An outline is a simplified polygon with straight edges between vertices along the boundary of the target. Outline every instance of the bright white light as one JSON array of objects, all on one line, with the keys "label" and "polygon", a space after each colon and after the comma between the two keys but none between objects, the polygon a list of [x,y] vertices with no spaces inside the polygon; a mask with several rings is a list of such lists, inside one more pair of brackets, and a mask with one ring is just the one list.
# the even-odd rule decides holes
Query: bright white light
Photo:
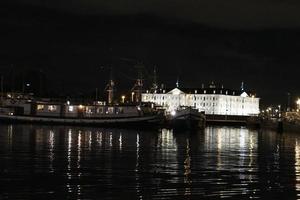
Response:
[{"label": "bright white light", "polygon": [[67,105],[70,105],[70,101],[67,101]]},{"label": "bright white light", "polygon": [[69,106],[68,109],[69,112],[73,112],[74,108],[73,106]]},{"label": "bright white light", "polygon": [[174,110],[172,110],[171,113],[172,116],[175,116],[176,115],[176,111]]}]

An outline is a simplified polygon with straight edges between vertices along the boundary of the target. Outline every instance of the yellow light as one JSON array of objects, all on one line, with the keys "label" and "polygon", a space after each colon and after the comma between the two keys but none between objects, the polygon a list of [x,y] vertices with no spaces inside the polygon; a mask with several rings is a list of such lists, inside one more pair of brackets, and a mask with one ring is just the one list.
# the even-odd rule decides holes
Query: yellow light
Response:
[{"label": "yellow light", "polygon": [[79,105],[79,109],[83,109],[83,105]]},{"label": "yellow light", "polygon": [[125,99],[125,95],[123,95],[121,96],[122,100],[122,103],[124,103]]},{"label": "yellow light", "polygon": [[296,102],[297,105],[300,105],[300,98],[298,98],[298,100]]}]

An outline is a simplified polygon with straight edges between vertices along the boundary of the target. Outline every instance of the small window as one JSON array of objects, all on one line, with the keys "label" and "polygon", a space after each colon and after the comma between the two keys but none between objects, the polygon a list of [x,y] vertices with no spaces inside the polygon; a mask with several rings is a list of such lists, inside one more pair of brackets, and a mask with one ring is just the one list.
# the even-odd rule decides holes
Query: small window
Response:
[{"label": "small window", "polygon": [[105,113],[109,114],[113,114],[114,112],[114,107],[108,107],[107,110],[107,112]]},{"label": "small window", "polygon": [[74,106],[69,106],[68,109],[69,112],[73,112],[74,110]]},{"label": "small window", "polygon": [[53,112],[57,110],[57,106],[55,105],[49,105],[48,107],[48,111],[49,111]]},{"label": "small window", "polygon": [[43,110],[44,109],[44,105],[37,105],[37,110]]}]

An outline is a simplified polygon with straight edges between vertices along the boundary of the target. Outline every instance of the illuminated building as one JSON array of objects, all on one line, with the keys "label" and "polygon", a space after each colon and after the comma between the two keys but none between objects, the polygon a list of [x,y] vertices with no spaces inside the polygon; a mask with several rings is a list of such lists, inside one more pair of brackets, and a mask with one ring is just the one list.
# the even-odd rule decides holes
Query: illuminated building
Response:
[{"label": "illuminated building", "polygon": [[147,91],[142,94],[142,102],[150,102],[162,107],[168,112],[170,112],[184,106],[190,106],[196,108],[200,111],[204,112],[209,115],[225,115],[248,116],[257,116],[259,113],[259,99],[249,92],[244,91],[243,84],[240,90],[234,90],[226,89],[222,87],[218,87],[213,83],[207,88],[203,87],[199,89],[186,89],[177,87],[171,90],[159,90],[152,92]]}]

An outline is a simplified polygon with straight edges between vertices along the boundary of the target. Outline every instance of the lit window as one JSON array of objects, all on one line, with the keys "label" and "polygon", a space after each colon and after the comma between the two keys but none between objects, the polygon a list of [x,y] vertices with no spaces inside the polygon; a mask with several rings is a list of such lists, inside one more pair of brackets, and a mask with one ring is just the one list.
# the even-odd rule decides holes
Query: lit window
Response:
[{"label": "lit window", "polygon": [[74,110],[74,106],[69,106],[68,109],[69,112],[73,112]]},{"label": "lit window", "polygon": [[44,109],[44,105],[37,105],[37,110],[43,110]]},{"label": "lit window", "polygon": [[57,110],[57,106],[55,105],[49,105],[48,107],[48,111],[56,111]]},{"label": "lit window", "polygon": [[109,114],[113,114],[114,112],[114,107],[108,107],[107,110],[107,112],[105,113]]}]

